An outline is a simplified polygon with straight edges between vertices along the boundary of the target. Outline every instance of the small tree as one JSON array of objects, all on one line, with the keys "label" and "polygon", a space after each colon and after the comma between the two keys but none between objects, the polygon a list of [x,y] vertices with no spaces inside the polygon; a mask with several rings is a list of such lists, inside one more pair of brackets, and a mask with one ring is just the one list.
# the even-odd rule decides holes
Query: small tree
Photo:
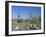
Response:
[{"label": "small tree", "polygon": [[23,21],[23,19],[20,19],[20,12],[19,12],[17,21],[18,23],[22,23]]}]

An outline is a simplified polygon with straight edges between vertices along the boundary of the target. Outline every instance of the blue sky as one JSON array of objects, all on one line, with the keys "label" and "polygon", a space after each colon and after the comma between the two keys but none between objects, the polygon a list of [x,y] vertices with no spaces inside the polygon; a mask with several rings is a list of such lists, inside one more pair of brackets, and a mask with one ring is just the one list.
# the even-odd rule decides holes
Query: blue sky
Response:
[{"label": "blue sky", "polygon": [[41,14],[41,7],[33,7],[29,6],[31,7],[27,6],[12,6],[12,18],[17,18],[18,13],[20,15],[20,19],[21,18],[25,19],[29,17],[29,12],[30,12],[36,15],[36,16],[40,16]]}]

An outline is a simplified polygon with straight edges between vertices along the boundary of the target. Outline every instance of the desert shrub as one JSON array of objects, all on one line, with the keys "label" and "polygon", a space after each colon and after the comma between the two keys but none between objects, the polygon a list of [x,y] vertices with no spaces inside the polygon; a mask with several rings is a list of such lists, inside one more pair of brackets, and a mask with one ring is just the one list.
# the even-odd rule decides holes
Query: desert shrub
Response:
[{"label": "desert shrub", "polygon": [[22,23],[23,21],[23,19],[17,19],[18,24],[19,23]]},{"label": "desert shrub", "polygon": [[25,22],[28,22],[29,20],[30,19],[26,19]]},{"label": "desert shrub", "polygon": [[40,29],[41,27],[41,18],[37,17],[33,17],[30,21],[32,25],[33,26],[29,28],[31,29]]}]

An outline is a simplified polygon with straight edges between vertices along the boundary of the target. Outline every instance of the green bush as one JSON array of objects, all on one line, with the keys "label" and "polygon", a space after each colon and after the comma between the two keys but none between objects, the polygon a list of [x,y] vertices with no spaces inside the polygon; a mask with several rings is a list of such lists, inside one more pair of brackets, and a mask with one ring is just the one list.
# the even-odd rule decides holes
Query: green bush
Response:
[{"label": "green bush", "polygon": [[17,19],[18,24],[19,23],[22,23],[23,21],[23,19]]}]

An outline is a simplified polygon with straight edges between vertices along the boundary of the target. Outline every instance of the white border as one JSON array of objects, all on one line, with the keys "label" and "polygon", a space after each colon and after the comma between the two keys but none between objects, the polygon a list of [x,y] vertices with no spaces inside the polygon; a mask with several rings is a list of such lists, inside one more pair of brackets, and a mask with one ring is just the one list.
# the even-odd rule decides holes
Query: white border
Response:
[{"label": "white border", "polygon": [[[43,11],[44,13],[43,9],[43,5],[41,4],[31,4],[19,3],[9,3],[9,35],[12,34],[21,34],[32,33],[42,33],[43,32],[44,22],[43,24],[44,20],[43,21],[44,17],[43,19],[44,14]],[[11,28],[11,7],[12,5],[17,6],[30,6],[41,7],[41,30],[35,30],[23,31],[12,31]]]}]

